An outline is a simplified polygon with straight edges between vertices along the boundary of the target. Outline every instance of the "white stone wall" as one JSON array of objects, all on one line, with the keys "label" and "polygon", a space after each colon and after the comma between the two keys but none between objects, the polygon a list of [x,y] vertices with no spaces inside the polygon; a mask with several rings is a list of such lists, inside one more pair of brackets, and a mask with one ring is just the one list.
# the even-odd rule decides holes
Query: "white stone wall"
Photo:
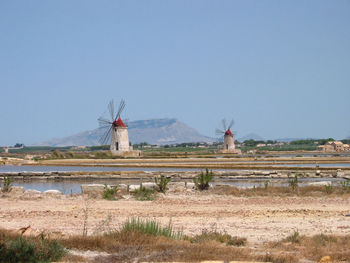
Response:
[{"label": "white stone wall", "polygon": [[230,152],[234,152],[235,150],[234,137],[229,135],[225,135],[224,138],[224,151]]},{"label": "white stone wall", "polygon": [[128,131],[126,127],[114,127],[112,133],[112,135],[110,149],[113,154],[119,154],[126,151],[130,151],[130,148],[128,135]]}]

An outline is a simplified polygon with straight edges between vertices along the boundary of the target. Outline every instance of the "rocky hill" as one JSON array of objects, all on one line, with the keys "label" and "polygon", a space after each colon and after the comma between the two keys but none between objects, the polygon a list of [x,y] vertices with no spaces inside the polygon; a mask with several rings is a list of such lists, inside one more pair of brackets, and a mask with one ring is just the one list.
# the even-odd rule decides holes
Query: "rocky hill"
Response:
[{"label": "rocky hill", "polygon": [[[160,119],[140,120],[131,122],[128,124],[129,128],[129,140],[134,144],[142,142],[146,142],[150,144],[156,144],[161,145],[188,142],[213,142],[215,139],[201,135],[198,131],[181,122],[176,119],[168,119]],[[103,135],[103,130],[95,129],[94,130],[86,131],[70,136],[62,138],[55,138],[51,140],[38,143],[34,145],[43,146],[69,146],[86,145],[88,146],[99,145],[99,138]]]}]

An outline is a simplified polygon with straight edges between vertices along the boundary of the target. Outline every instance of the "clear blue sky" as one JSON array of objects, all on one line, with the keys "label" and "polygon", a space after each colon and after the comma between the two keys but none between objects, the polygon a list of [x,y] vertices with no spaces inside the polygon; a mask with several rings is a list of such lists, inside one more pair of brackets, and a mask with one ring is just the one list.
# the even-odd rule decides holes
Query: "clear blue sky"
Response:
[{"label": "clear blue sky", "polygon": [[109,100],[125,98],[127,103],[125,115],[129,120],[174,117],[195,128],[207,136],[215,136],[214,132],[223,117],[235,119],[235,128],[239,137],[254,132],[265,138],[300,137],[333,137],[341,139],[350,136],[350,1],[346,0],[299,0],[283,1],[271,0],[211,1],[200,0],[118,1],[56,0],[0,1],[0,96],[1,100],[0,121],[0,145],[8,145],[20,142],[28,144],[56,137],[61,137],[97,127],[97,119],[105,109]]}]

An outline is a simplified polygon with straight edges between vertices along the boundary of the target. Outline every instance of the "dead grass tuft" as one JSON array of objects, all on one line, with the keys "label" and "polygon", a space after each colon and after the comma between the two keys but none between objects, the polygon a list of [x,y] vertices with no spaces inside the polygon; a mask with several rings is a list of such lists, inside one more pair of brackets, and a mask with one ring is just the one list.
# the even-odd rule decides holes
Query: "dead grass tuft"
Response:
[{"label": "dead grass tuft", "polygon": [[[301,256],[309,260],[318,262],[323,256],[330,256],[334,262],[350,262],[350,235],[343,236],[327,235],[323,234],[315,235],[311,237],[303,236],[297,236],[297,238],[294,234],[280,241],[270,243],[269,246],[281,250],[292,252]],[[297,242],[293,242],[293,240],[297,240]]]},{"label": "dead grass tuft", "polygon": [[261,261],[265,262],[282,263],[295,263],[299,262],[299,258],[295,255],[288,253],[282,252],[281,252],[274,254],[270,253],[266,253],[264,256],[260,256],[255,259]]},{"label": "dead grass tuft", "polygon": [[146,261],[163,261],[167,260],[180,261],[216,260],[252,259],[254,256],[250,256],[247,249],[223,246],[218,242],[210,240],[199,243],[193,243],[183,240],[175,240],[160,236],[155,236],[143,234],[137,231],[121,232],[99,236],[90,236],[86,237],[80,236],[76,236],[62,241],[65,246],[70,249],[104,251],[113,254],[109,256],[101,256],[96,259],[96,262],[107,262],[130,261],[135,258]]},{"label": "dead grass tuft", "polygon": [[231,195],[239,197],[269,196],[277,196],[284,197],[295,196],[299,196],[318,197],[325,196],[329,197],[336,196],[350,197],[350,192],[344,191],[343,187],[339,186],[333,186],[331,194],[324,186],[308,186],[298,187],[296,191],[289,187],[284,187],[268,186],[267,188],[263,187],[260,187],[245,189],[238,188],[233,186],[225,185],[219,185],[212,188],[212,193],[222,195]]},{"label": "dead grass tuft", "polygon": [[203,243],[211,241],[215,241],[230,246],[237,246],[237,247],[241,246],[245,246],[247,242],[247,239],[242,237],[232,236],[224,232],[223,233],[216,230],[212,231],[203,230],[201,234],[191,237],[185,236],[183,239],[188,240],[192,243]]}]

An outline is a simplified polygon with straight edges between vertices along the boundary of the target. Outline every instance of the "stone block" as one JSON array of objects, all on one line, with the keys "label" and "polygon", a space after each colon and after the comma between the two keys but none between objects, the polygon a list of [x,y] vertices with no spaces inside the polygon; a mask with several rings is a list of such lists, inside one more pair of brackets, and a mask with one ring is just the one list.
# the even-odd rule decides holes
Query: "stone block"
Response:
[{"label": "stone block", "polygon": [[129,185],[129,191],[131,192],[135,192],[135,191],[140,189],[140,184],[134,185],[136,184],[131,184],[133,185]]},{"label": "stone block", "polygon": [[22,196],[21,194],[21,198],[25,200],[34,200],[41,199],[42,197],[42,193],[40,191],[34,190],[28,189],[30,190],[26,190]]},{"label": "stone block", "polygon": [[118,187],[118,189],[123,190],[127,190],[128,189],[128,185],[126,184],[119,184]]},{"label": "stone block", "polygon": [[24,192],[24,187],[14,186],[12,186],[10,190],[9,194],[15,196],[22,195]]},{"label": "stone block", "polygon": [[195,184],[191,182],[187,182],[186,184],[186,188],[189,189],[194,189],[195,188]]},{"label": "stone block", "polygon": [[147,189],[149,190],[153,190],[157,188],[157,185],[155,183],[151,182],[144,182],[146,183],[142,183],[142,186]]},{"label": "stone block", "polygon": [[36,195],[41,194],[41,192],[37,190],[36,190],[28,189],[30,190],[26,190],[24,193],[24,194],[29,195]]},{"label": "stone block", "polygon": [[48,190],[43,193],[50,196],[56,196],[63,195],[61,194],[63,193],[58,190]]},{"label": "stone block", "polygon": [[312,182],[308,183],[308,185],[313,186],[323,186],[332,185],[332,182],[330,181],[321,181],[319,182]]},{"label": "stone block", "polygon": [[336,173],[336,177],[344,177],[345,174],[344,171],[343,171],[340,169],[338,169]]},{"label": "stone block", "polygon": [[89,197],[98,198],[96,197],[101,197],[102,199],[102,195],[105,187],[103,184],[84,184],[82,185],[81,186],[82,194],[84,195],[88,195]]}]

